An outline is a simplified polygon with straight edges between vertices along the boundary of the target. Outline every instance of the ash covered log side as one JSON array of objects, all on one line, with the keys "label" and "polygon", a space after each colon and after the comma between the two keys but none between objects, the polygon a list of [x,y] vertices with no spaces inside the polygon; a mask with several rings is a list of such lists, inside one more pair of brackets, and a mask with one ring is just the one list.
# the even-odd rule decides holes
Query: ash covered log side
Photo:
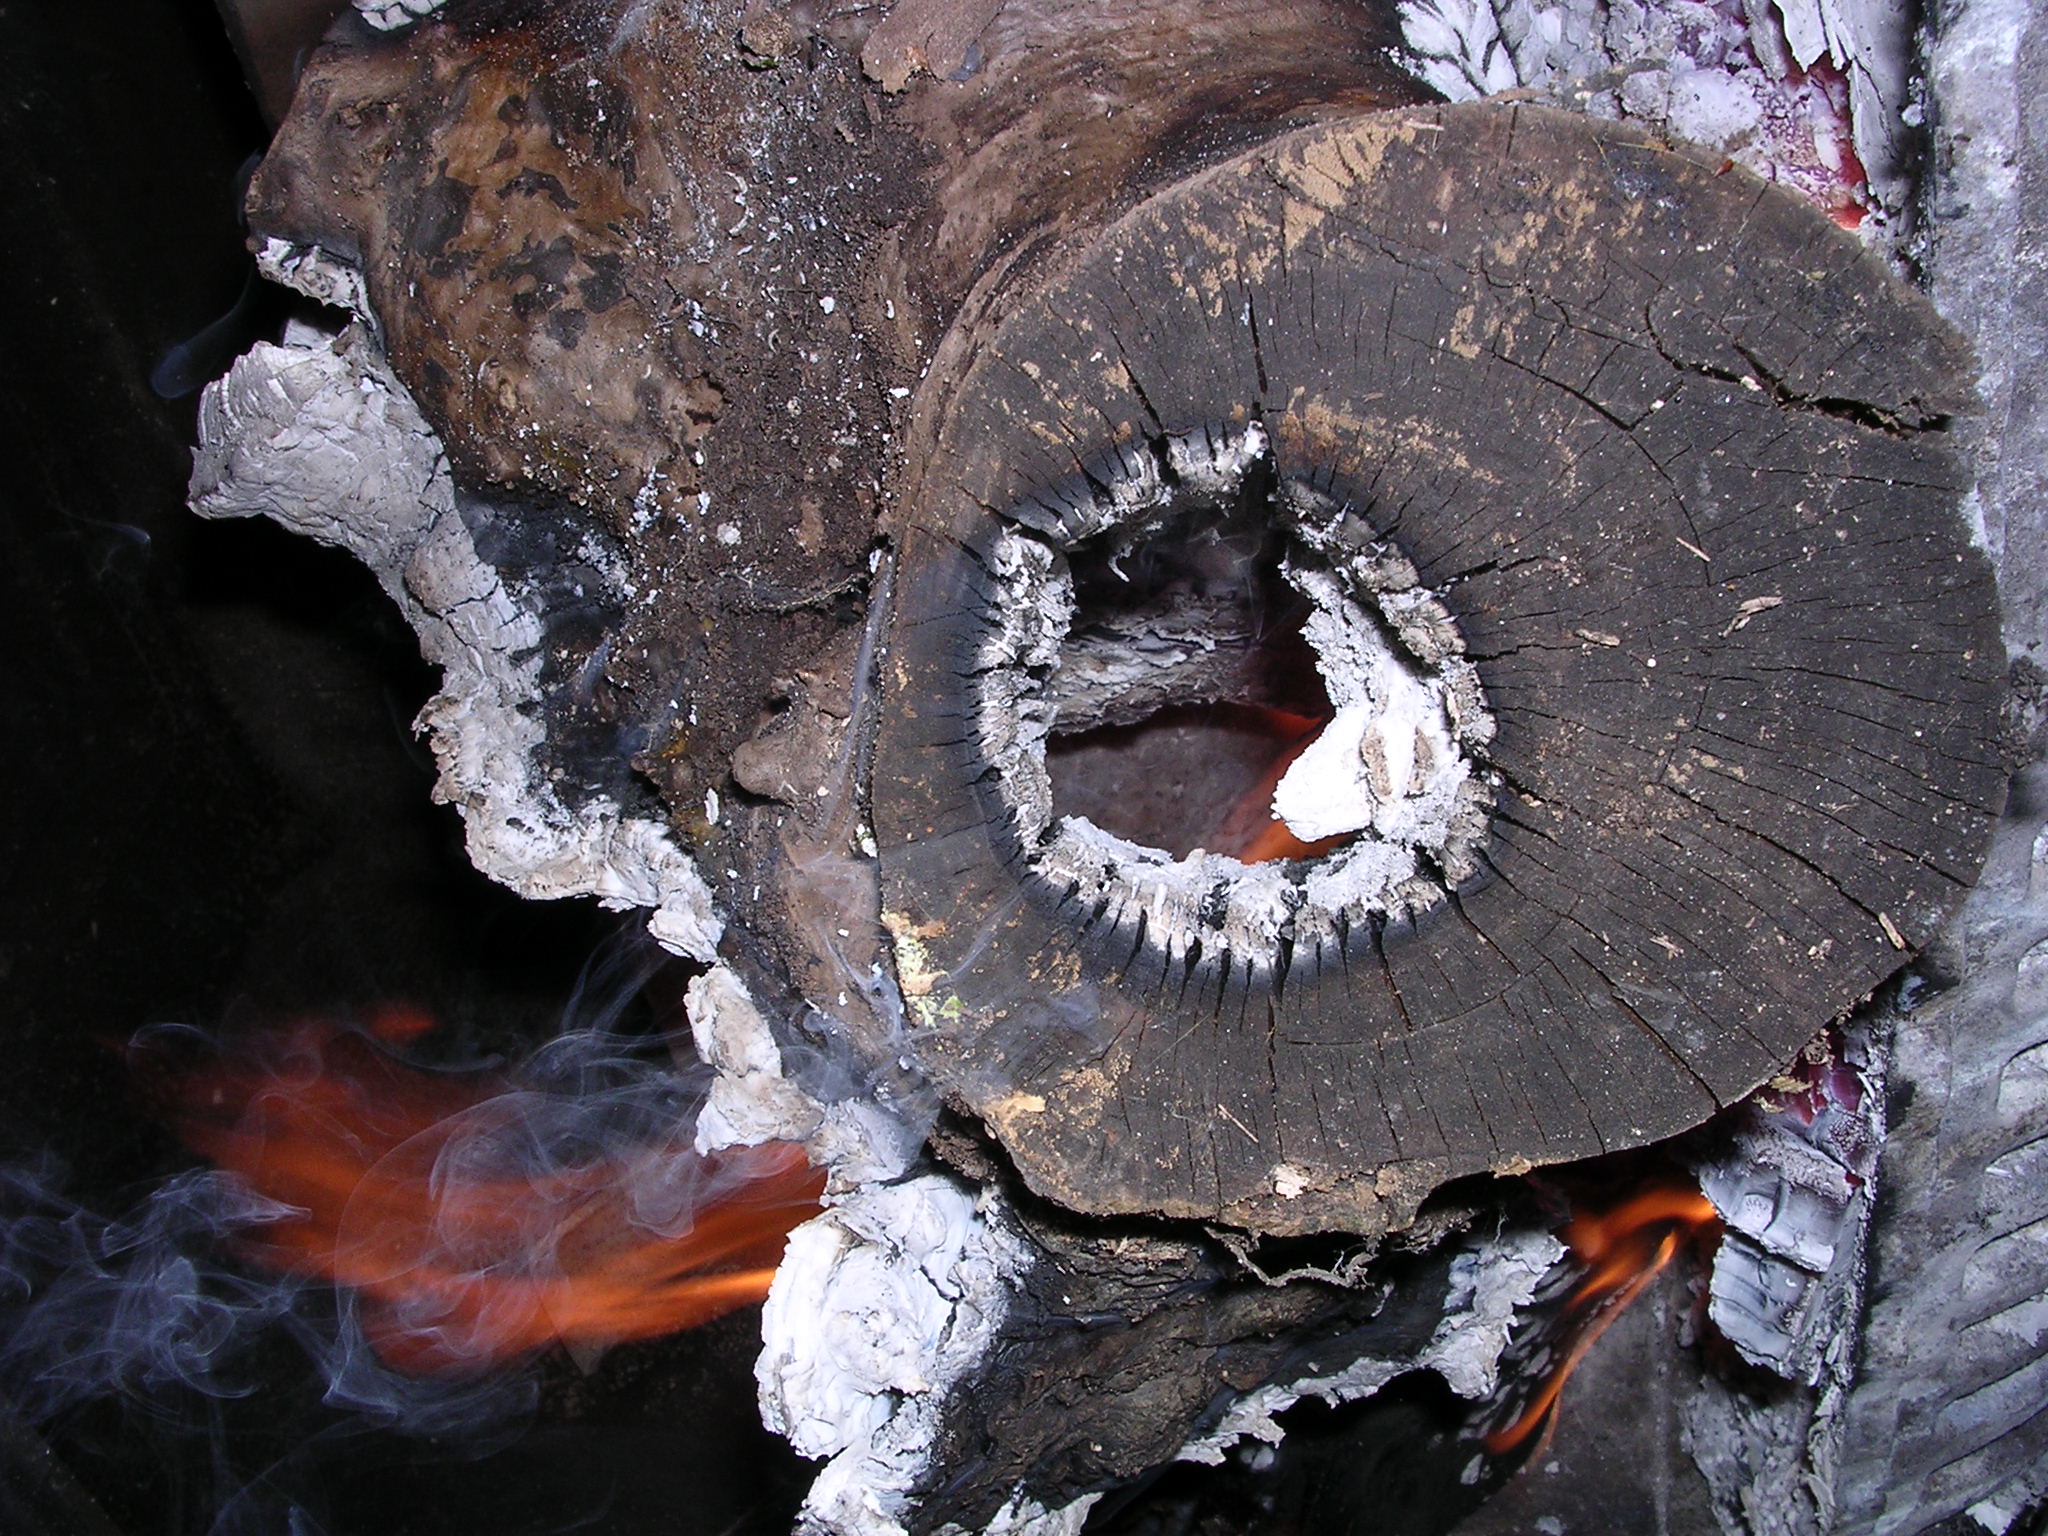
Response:
[{"label": "ash covered log side", "polygon": [[[699,1047],[720,1072],[704,1137],[806,1140],[840,1203],[800,1236],[770,1308],[763,1400],[803,1450],[834,1457],[806,1517],[820,1530],[1077,1523],[1110,1484],[1261,1425],[1303,1391],[1352,1397],[1420,1364],[1479,1397],[1554,1242],[1532,1224],[1451,1236],[1483,1195],[1444,1184],[1659,1140],[1740,1099],[1930,939],[1976,876],[2004,780],[1994,743],[2005,669],[1988,564],[1969,540],[1949,422],[1971,404],[1968,358],[1929,308],[1820,213],[1711,155],[1532,105],[1433,107],[1388,63],[1392,19],[1336,0],[750,6],[592,0],[362,7],[313,58],[252,194],[251,224],[270,273],[345,314],[252,354],[210,402],[200,510],[267,514],[352,548],[377,570],[449,675],[426,720],[478,864],[521,889],[656,907],[656,934],[711,967],[692,995]],[[1210,752],[1209,710],[1237,708],[1293,737],[1107,831],[1070,811],[1116,804],[1157,718],[1195,710],[1179,742]],[[1256,1236],[1358,1238],[1351,1258],[1270,1290],[1248,1265]],[[1020,1414],[990,1395],[1073,1376],[1066,1414]],[[1391,1238],[1410,1287],[1386,1314],[1367,1255]],[[1139,755],[1063,747],[1103,726],[1132,731]]]}]

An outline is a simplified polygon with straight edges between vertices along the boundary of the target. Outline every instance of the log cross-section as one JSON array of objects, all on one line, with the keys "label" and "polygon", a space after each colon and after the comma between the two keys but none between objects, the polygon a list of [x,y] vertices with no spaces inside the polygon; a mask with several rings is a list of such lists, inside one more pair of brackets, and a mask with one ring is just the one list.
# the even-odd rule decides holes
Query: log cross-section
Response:
[{"label": "log cross-section", "polygon": [[[1673,1135],[1758,1085],[1926,943],[1975,876],[2005,781],[1995,744],[2004,667],[1991,574],[1958,509],[1967,481],[1946,426],[1971,403],[1968,356],[1927,304],[1812,208],[1737,169],[1627,128],[1519,105],[1404,110],[1305,129],[1181,182],[1130,212],[961,344],[962,370],[925,388],[934,452],[913,473],[872,798],[886,909],[921,1064],[989,1125],[1033,1187],[1075,1209],[1208,1218],[1273,1233],[1396,1230],[1447,1179],[1585,1156]],[[1489,724],[1460,745],[1481,823],[1465,854],[1442,832],[1373,851],[1395,873],[1379,884],[1320,878],[1353,847],[1269,865],[1135,849],[1047,811],[1042,758],[1077,589],[1153,547],[1178,549],[1248,516],[1271,520],[1287,581],[1381,635],[1417,677],[1469,666]],[[1341,718],[1348,651],[1325,643],[1319,663]],[[1077,874],[1071,847],[1109,850]]]}]

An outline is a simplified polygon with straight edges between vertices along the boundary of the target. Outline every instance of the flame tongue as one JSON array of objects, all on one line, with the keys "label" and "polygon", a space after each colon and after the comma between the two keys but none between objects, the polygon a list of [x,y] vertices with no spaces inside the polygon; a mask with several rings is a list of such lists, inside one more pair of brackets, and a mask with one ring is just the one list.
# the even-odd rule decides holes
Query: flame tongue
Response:
[{"label": "flame tongue", "polygon": [[707,1158],[694,1152],[683,1113],[624,1132],[605,1124],[604,1104],[522,1087],[500,1074],[428,1072],[392,1057],[361,1033],[307,1022],[251,1053],[172,1076],[165,1087],[172,1122],[190,1147],[297,1214],[267,1225],[245,1245],[251,1257],[282,1270],[328,1278],[357,1292],[368,1337],[391,1365],[420,1372],[509,1359],[559,1343],[580,1350],[679,1331],[764,1298],[788,1230],[815,1212],[823,1181],[796,1147],[777,1143]]},{"label": "flame tongue", "polygon": [[1305,752],[1319,740],[1328,722],[1327,717],[1310,717],[1262,707],[1255,712],[1276,744],[1275,756],[1263,775],[1229,810],[1209,841],[1217,851],[1231,855],[1248,864],[1315,857],[1351,840],[1348,833],[1306,843],[1273,813],[1273,798],[1277,787]]},{"label": "flame tongue", "polygon": [[1563,1341],[1549,1369],[1511,1421],[1482,1437],[1488,1453],[1499,1457],[1515,1449],[1547,1421],[1572,1371],[1603,1333],[1670,1262],[1689,1238],[1717,1231],[1720,1220],[1712,1205],[1696,1186],[1656,1183],[1605,1209],[1580,1209],[1560,1234],[1582,1269],[1555,1325]]}]

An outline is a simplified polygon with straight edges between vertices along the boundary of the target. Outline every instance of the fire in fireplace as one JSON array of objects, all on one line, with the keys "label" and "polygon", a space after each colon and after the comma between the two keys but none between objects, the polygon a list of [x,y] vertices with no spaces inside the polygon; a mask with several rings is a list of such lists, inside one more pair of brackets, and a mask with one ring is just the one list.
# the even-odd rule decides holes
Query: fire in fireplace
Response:
[{"label": "fire in fireplace", "polygon": [[[476,867],[521,894],[635,910],[687,979],[687,1040],[568,1031],[516,1068],[442,1047],[407,1014],[243,1032],[209,1062],[177,1031],[148,1037],[169,1119],[226,1176],[174,1186],[232,1248],[184,1297],[246,1293],[267,1318],[339,1285],[326,1351],[365,1345],[430,1390],[518,1378],[540,1399],[620,1390],[641,1342],[699,1323],[751,1361],[765,1424],[818,1466],[794,1518],[805,1533],[1451,1528],[1566,1518],[1531,1488],[1631,1484],[1572,1410],[1575,1367],[1621,1329],[1659,1383],[1638,1435],[1661,1529],[1776,1533],[2014,1526],[2041,1495],[2038,1302],[2030,1174],[2036,804],[2007,780],[2039,754],[2035,525],[1988,422],[2026,442],[2022,300],[1986,325],[1986,152],[1956,122],[1998,123],[1956,72],[1993,23],[1942,17],[1921,60],[1880,7],[1098,0],[905,0],[885,6],[359,3],[309,57],[247,201],[258,265],[307,302],[205,394],[192,504],[206,518],[261,516],[346,550],[370,570],[441,677],[419,720]],[[22,1234],[68,1233],[104,1275],[132,1280],[123,1233],[26,1186]],[[1982,1222],[1932,1315],[1928,1241]],[[1928,1315],[1957,1368],[1918,1390]],[[1993,368],[1900,272],[1911,257]],[[1988,1078],[1955,1075],[1965,1039],[1997,1041]],[[25,1317],[65,1282],[24,1262]]]},{"label": "fire in fireplace", "polygon": [[390,1053],[431,1021],[391,1010],[360,1032],[312,1021],[251,1036],[218,1060],[165,1068],[156,1087],[182,1140],[272,1206],[274,1215],[243,1234],[244,1254],[264,1266],[331,1280],[358,1300],[368,1341],[393,1366],[416,1372],[509,1361],[553,1345],[577,1352],[679,1332],[765,1298],[788,1230],[813,1213],[823,1180],[796,1149],[776,1142],[706,1157],[695,1151],[693,1106],[672,1074],[646,1072],[602,1036],[563,1035],[516,1078],[488,1070],[429,1072]]}]

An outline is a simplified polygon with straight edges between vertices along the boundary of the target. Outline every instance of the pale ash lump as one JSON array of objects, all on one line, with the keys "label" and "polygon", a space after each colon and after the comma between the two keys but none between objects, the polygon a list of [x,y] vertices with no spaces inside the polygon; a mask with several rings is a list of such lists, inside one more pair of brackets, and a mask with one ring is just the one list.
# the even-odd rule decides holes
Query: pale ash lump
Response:
[{"label": "pale ash lump", "polygon": [[649,930],[666,948],[694,958],[711,959],[723,927],[706,884],[665,826],[600,797],[572,809],[557,795],[537,757],[544,727],[521,707],[540,693],[542,622],[480,557],[457,508],[445,454],[417,407],[359,324],[333,335],[295,324],[282,345],[260,343],[204,392],[191,492],[193,510],[209,518],[261,515],[317,540],[344,548],[370,568],[419,636],[423,657],[443,670],[442,688],[419,715],[440,769],[434,795],[462,813],[471,860],[480,870],[530,898],[591,895],[613,908],[649,907]]}]

